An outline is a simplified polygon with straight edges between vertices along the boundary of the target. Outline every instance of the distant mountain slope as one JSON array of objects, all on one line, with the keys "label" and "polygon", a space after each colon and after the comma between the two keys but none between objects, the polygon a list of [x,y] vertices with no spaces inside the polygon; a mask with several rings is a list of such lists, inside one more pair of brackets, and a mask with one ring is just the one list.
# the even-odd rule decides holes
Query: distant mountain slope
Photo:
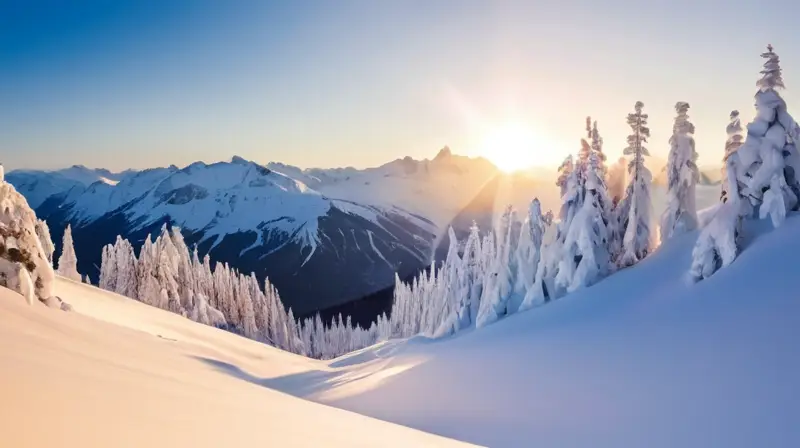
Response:
[{"label": "distant mountain slope", "polygon": [[197,244],[201,256],[209,252],[214,260],[228,263],[243,272],[254,272],[261,278],[268,276],[297,316],[351,301],[380,290],[392,284],[395,272],[404,277],[430,264],[434,245],[442,229],[497,171],[488,161],[456,156],[445,150],[432,160],[401,159],[374,169],[303,170],[280,164],[260,165],[235,156],[231,161],[209,164],[197,162],[181,169],[174,166],[118,174],[76,167],[56,172],[16,172],[7,176],[23,193],[35,199],[37,215],[48,220],[55,241],[59,242],[64,227],[71,222],[81,271],[95,278],[99,272],[101,249],[119,234],[131,240],[137,250],[148,233],[155,233],[164,223],[181,227],[189,244]]},{"label": "distant mountain slope", "polygon": [[446,146],[433,159],[417,160],[407,157],[390,162],[379,167],[360,170],[352,168],[320,169],[301,170],[295,167],[272,163],[266,166],[297,179],[301,179],[308,185],[329,197],[382,207],[396,207],[426,218],[442,229],[465,206],[472,201],[481,189],[499,172],[495,166],[484,158],[471,158],[454,154]]}]

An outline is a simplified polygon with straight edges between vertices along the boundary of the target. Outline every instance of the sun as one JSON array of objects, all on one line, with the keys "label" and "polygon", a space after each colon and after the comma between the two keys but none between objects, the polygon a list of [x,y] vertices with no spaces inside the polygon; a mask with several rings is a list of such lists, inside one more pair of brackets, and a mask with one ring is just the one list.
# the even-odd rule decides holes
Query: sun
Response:
[{"label": "sun", "polygon": [[530,128],[520,123],[506,123],[489,129],[484,135],[480,150],[481,155],[493,162],[499,169],[508,172],[518,171],[536,165],[548,165],[553,163],[551,155],[554,148],[549,147],[545,139]]}]

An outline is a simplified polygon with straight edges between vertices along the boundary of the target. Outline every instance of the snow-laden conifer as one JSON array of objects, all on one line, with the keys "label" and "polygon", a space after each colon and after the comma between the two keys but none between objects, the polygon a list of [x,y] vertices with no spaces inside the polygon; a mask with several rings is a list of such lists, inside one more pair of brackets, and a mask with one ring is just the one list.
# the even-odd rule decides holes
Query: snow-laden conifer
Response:
[{"label": "snow-laden conifer", "polygon": [[667,240],[674,235],[684,233],[695,229],[698,225],[696,205],[696,185],[699,178],[699,174],[696,162],[697,156],[693,134],[695,129],[688,116],[689,104],[685,102],[679,102],[674,106],[677,113],[674,122],[672,135],[669,140],[670,148],[667,167],[667,207],[662,216],[660,228],[662,242]]},{"label": "snow-laden conifer", "polygon": [[75,281],[80,282],[82,278],[77,269],[77,257],[74,249],[71,226],[69,224],[64,231],[62,243],[62,252],[58,261],[58,274],[63,277]]},{"label": "snow-laden conifer", "polygon": [[52,264],[53,260],[53,255],[55,250],[55,246],[52,240],[49,229],[48,224],[43,220],[37,219],[36,228],[35,226],[36,234],[40,241],[43,250],[48,261]]},{"label": "snow-laden conifer", "polygon": [[762,55],[765,60],[761,78],[756,82],[758,89],[755,95],[757,116],[747,127],[747,136],[744,142],[736,152],[739,156],[737,167],[737,181],[746,186],[743,193],[758,210],[761,219],[769,217],[775,227],[781,225],[788,211],[797,208],[800,186],[797,175],[800,168],[800,157],[795,144],[800,138],[797,125],[789,113],[785,102],[777,90],[785,87],[783,82],[779,59],[770,44]]},{"label": "snow-laden conifer", "polygon": [[[730,121],[726,128],[727,137],[725,147],[725,152],[723,158],[722,179],[721,183],[722,187],[721,199],[724,199],[727,195],[728,176],[727,161],[742,145],[744,141],[744,130],[741,124],[738,110],[733,110],[730,114]],[[740,187],[746,187],[742,183]],[[737,183],[740,181],[737,177]]]},{"label": "snow-laden conifer", "polygon": [[48,258],[48,250],[43,247],[40,234],[37,230],[37,218],[24,197],[9,183],[4,181],[0,172],[0,285],[19,292],[31,302],[35,298],[45,301],[53,295],[54,272],[52,265]]},{"label": "snow-laden conifer", "polygon": [[608,240],[609,236],[608,231],[603,215],[603,205],[605,187],[599,167],[600,163],[599,157],[593,153],[587,162],[592,169],[587,170],[588,175],[585,186],[586,194],[581,207],[569,228],[564,245],[564,255],[561,262],[570,266],[559,270],[559,275],[556,279],[560,286],[570,292],[591,285],[609,273],[610,258]]},{"label": "snow-laden conifer", "polygon": [[643,103],[639,101],[635,105],[635,111],[627,116],[627,122],[633,132],[627,138],[628,145],[624,150],[624,154],[631,157],[628,167],[628,175],[630,182],[627,188],[623,208],[627,212],[622,223],[624,230],[622,254],[619,261],[622,266],[630,266],[647,256],[652,248],[651,217],[652,208],[650,190],[652,175],[645,165],[645,156],[649,156],[649,150],[644,146],[651,132],[647,126],[648,115],[643,112]]},{"label": "snow-laden conifer", "polygon": [[726,161],[728,187],[726,188],[729,193],[724,202],[720,205],[713,218],[701,231],[692,253],[692,264],[690,270],[690,275],[695,282],[709,277],[721,268],[730,265],[739,254],[739,242],[741,235],[741,223],[744,205],[744,199],[739,195],[735,172],[738,157],[734,155]]}]

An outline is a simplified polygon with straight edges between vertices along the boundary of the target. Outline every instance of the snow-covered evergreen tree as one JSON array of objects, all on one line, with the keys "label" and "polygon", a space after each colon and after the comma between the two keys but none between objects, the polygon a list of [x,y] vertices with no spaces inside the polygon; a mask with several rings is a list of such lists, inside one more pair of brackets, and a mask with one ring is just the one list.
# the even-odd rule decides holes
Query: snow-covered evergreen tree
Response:
[{"label": "snow-covered evergreen tree", "polygon": [[587,128],[588,138],[591,143],[592,150],[597,156],[598,161],[597,166],[602,174],[602,179],[605,181],[607,173],[607,167],[606,165],[607,157],[603,151],[603,140],[598,131],[597,121],[593,121],[591,129],[589,127],[589,119],[587,116]]},{"label": "snow-covered evergreen tree", "polygon": [[67,225],[63,236],[62,251],[58,261],[58,274],[63,277],[75,281],[79,282],[83,279],[77,270],[77,257],[74,250],[71,226]]},{"label": "snow-covered evergreen tree", "polygon": [[481,239],[477,224],[473,221],[468,238],[465,243],[462,263],[464,274],[464,280],[467,290],[461,303],[459,312],[460,322],[460,328],[466,328],[475,324],[480,306],[480,301],[483,290],[483,285],[485,273],[481,260],[482,256]]},{"label": "snow-covered evergreen tree", "polygon": [[786,104],[776,89],[784,88],[779,59],[770,45],[762,56],[765,60],[761,78],[757,82],[758,91],[755,96],[757,116],[747,127],[747,137],[736,153],[740,156],[736,174],[738,182],[746,186],[743,193],[758,210],[761,218],[770,217],[774,227],[781,225],[788,210],[796,209],[800,192],[800,185],[797,178],[800,167],[800,156],[795,145],[800,138],[797,125],[788,112]]},{"label": "snow-covered evergreen tree", "polygon": [[[733,110],[730,114],[730,121],[726,129],[727,137],[725,148],[725,153],[723,157],[722,180],[721,179],[722,188],[721,199],[724,200],[727,195],[727,189],[728,181],[727,177],[728,173],[727,164],[728,159],[740,148],[744,141],[744,130],[741,124],[738,110]],[[742,184],[743,188],[746,185]]]},{"label": "snow-covered evergreen tree", "polygon": [[161,298],[161,289],[156,279],[155,272],[157,262],[156,258],[157,254],[150,235],[148,235],[141,249],[137,266],[137,299],[142,302],[154,306],[158,306]]},{"label": "snow-covered evergreen tree", "polygon": [[177,275],[176,279],[178,286],[178,293],[181,307],[185,310],[190,310],[194,307],[193,300],[195,293],[195,286],[194,271],[192,268],[192,260],[189,251],[179,227],[173,227],[170,234],[172,246],[175,248],[175,263]]},{"label": "snow-covered evergreen tree", "polygon": [[116,250],[118,246],[109,244],[103,247],[101,258],[101,263],[99,281],[98,286],[102,289],[114,292],[116,289],[116,284],[118,277],[117,268],[118,264]]},{"label": "snow-covered evergreen tree", "polygon": [[508,206],[501,217],[497,233],[492,232],[496,241],[494,253],[488,264],[488,277],[484,283],[485,287],[476,321],[476,326],[481,328],[516,310],[509,310],[508,305],[514,287],[515,259],[513,240],[513,224],[515,220],[515,213],[512,207]]},{"label": "snow-covered evergreen tree", "polygon": [[541,211],[541,205],[537,197],[529,205],[528,216],[521,228],[516,256],[518,269],[515,292],[519,303],[516,307],[519,311],[525,309],[522,305],[528,294],[533,294],[533,289],[536,282],[536,276],[540,262],[546,224]]},{"label": "snow-covered evergreen tree", "polygon": [[138,289],[137,276],[137,262],[132,245],[126,240],[118,236],[114,246],[115,248],[114,252],[116,257],[116,275],[115,290],[117,294],[132,298],[137,298]]},{"label": "snow-covered evergreen tree", "polygon": [[41,220],[37,219],[36,227],[35,229],[43,250],[45,254],[48,261],[52,264],[55,247],[50,234],[49,228],[46,221]]},{"label": "snow-covered evergreen tree", "polygon": [[665,241],[675,235],[694,230],[698,226],[696,204],[696,185],[699,179],[699,173],[696,163],[697,156],[693,134],[695,129],[688,116],[689,104],[685,102],[679,102],[674,106],[677,113],[674,122],[672,135],[669,140],[670,146],[667,169],[667,207],[661,218],[661,241]]},{"label": "snow-covered evergreen tree", "polygon": [[623,266],[631,266],[648,255],[652,247],[651,226],[651,216],[652,208],[650,190],[652,175],[645,165],[645,156],[649,156],[649,152],[644,145],[651,133],[647,125],[648,115],[643,112],[643,103],[639,101],[635,105],[634,113],[628,115],[627,122],[633,132],[627,137],[628,145],[624,150],[624,154],[632,157],[628,166],[630,183],[627,188],[624,208],[627,209],[627,217],[622,224],[624,229],[623,252],[619,262]]},{"label": "snow-covered evergreen tree", "polygon": [[[591,285],[608,274],[610,262],[610,257],[608,241],[609,235],[604,216],[603,207],[605,188],[598,154],[592,153],[588,161],[587,176],[585,186],[586,196],[581,207],[569,228],[564,245],[564,257],[561,264],[570,264],[568,268],[560,269],[556,280],[569,292]],[[561,273],[572,274],[569,278]]]},{"label": "snow-covered evergreen tree", "polygon": [[707,278],[721,268],[730,265],[738,255],[740,249],[739,241],[741,237],[741,224],[742,216],[746,214],[749,206],[739,192],[736,177],[738,154],[733,153],[726,162],[727,178],[728,184],[726,188],[727,196],[716,212],[712,220],[704,227],[699,236],[692,254],[693,259],[690,274],[693,280],[697,281]]},{"label": "snow-covered evergreen tree", "polygon": [[24,197],[9,183],[4,181],[0,169],[0,285],[18,292],[28,299],[29,303],[35,298],[45,301],[53,295],[54,272],[46,250],[37,231],[37,218]]}]

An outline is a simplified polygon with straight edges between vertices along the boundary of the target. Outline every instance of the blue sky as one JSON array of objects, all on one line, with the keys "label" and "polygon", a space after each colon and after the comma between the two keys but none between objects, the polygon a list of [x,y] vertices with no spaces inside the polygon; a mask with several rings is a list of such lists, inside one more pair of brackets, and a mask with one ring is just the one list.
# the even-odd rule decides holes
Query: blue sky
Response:
[{"label": "blue sky", "polygon": [[483,141],[492,128],[511,122],[527,126],[535,137],[527,160],[549,166],[578,148],[586,114],[598,119],[610,158],[619,157],[626,133],[625,116],[640,99],[651,118],[651,152],[665,158],[676,101],[689,101],[702,164],[714,163],[722,156],[728,113],[737,107],[748,121],[753,114],[752,100],[764,45],[771,42],[782,59],[790,108],[800,100],[800,8],[791,0],[776,0],[767,7],[757,1],[680,0],[633,3],[620,0],[504,1],[240,1],[96,1],[66,2],[34,1],[0,2],[0,160],[10,168],[54,168],[78,164],[119,169],[228,159],[235,154],[263,163],[273,160],[303,166],[374,166],[402,156],[431,157],[445,144],[458,153],[493,156]]}]

